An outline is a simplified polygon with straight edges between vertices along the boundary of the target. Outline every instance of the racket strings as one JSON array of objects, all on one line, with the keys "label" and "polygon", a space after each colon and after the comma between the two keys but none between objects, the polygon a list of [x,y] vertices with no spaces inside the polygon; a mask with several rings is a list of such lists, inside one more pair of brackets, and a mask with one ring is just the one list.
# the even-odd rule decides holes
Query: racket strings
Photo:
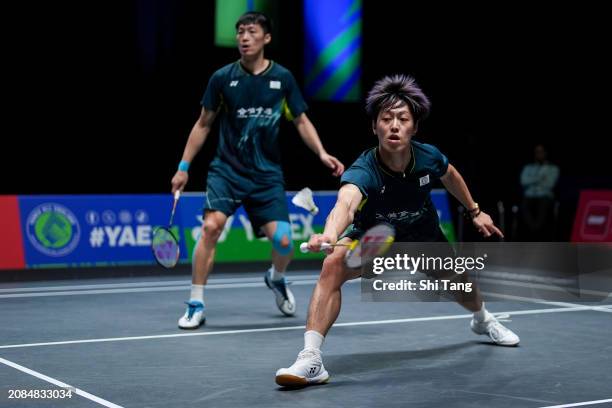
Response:
[{"label": "racket strings", "polygon": [[175,266],[178,261],[180,253],[180,248],[176,239],[170,231],[164,228],[159,228],[154,231],[152,243],[152,247],[155,258],[159,264],[167,268]]}]

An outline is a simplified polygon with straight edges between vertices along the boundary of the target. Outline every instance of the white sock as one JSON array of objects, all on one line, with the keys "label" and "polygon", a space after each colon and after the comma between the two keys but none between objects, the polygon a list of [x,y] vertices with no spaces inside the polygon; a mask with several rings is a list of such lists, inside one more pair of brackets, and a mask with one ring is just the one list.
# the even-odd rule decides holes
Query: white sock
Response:
[{"label": "white sock", "polygon": [[317,332],[313,330],[309,330],[304,333],[304,349],[311,349],[320,350],[324,340],[324,336]]},{"label": "white sock", "polygon": [[493,318],[493,315],[486,310],[484,300],[482,303],[481,310],[473,313],[473,315],[474,319],[478,322],[483,322],[489,320]]},{"label": "white sock", "polygon": [[271,274],[271,279],[274,281],[282,280],[285,276],[285,272],[283,271],[277,271],[274,265],[273,264],[269,270],[269,271]]},{"label": "white sock", "polygon": [[191,286],[191,290],[190,301],[198,301],[202,303],[204,303],[203,294],[204,289],[204,285],[200,285],[192,284]]}]

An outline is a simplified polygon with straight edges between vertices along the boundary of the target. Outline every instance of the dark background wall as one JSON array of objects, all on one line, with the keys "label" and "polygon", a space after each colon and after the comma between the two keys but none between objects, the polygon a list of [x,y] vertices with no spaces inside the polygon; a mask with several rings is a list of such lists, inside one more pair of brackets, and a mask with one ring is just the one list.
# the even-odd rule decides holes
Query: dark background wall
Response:
[{"label": "dark background wall", "polygon": [[[4,87],[5,102],[0,194],[141,193],[167,192],[188,135],[199,112],[199,102],[210,75],[219,67],[238,58],[237,50],[213,47],[214,1],[141,0],[132,2],[38,5],[16,10],[6,37]],[[607,92],[603,74],[605,54],[609,53],[602,10],[571,7],[536,9],[529,5],[495,6],[440,3],[430,10],[406,1],[363,1],[363,85],[366,90],[381,76],[393,73],[412,73],[433,102],[432,116],[422,125],[416,139],[437,145],[464,175],[477,201],[492,209],[499,199],[509,204],[520,201],[518,177],[522,165],[531,159],[533,144],[544,141],[549,147],[551,159],[561,166],[562,175],[559,186],[564,234],[569,231],[579,189],[612,187],[608,124],[604,123]],[[361,103],[336,104],[311,101],[309,114],[328,150],[349,165],[363,149],[376,144]],[[290,122],[282,126],[282,146],[287,188],[337,189],[338,183],[305,147]],[[302,82],[302,1],[280,1],[277,34],[266,54],[290,69]],[[216,145],[215,134],[192,165],[188,190],[205,190],[206,168]]]}]

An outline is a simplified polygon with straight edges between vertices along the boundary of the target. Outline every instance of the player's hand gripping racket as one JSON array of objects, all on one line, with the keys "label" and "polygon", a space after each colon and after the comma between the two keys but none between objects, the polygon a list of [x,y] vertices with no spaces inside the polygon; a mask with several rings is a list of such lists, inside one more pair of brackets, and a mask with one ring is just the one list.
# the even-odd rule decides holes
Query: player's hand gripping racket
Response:
[{"label": "player's hand gripping racket", "polygon": [[174,200],[169,223],[167,227],[158,227],[154,229],[152,237],[152,242],[151,246],[153,254],[158,264],[165,268],[173,268],[178,262],[180,255],[180,247],[177,239],[170,229],[172,225],[174,215],[181,192],[177,190],[174,195]]},{"label": "player's hand gripping racket", "polygon": [[[365,232],[360,239],[352,241],[350,244],[337,244],[323,243],[320,250],[325,250],[337,246],[343,246],[348,247],[344,260],[347,267],[352,269],[356,269],[372,261],[375,257],[383,255],[389,249],[395,238],[395,230],[391,225],[383,223],[374,226]],[[306,241],[305,242],[300,245],[300,249],[303,254],[309,252]]]}]

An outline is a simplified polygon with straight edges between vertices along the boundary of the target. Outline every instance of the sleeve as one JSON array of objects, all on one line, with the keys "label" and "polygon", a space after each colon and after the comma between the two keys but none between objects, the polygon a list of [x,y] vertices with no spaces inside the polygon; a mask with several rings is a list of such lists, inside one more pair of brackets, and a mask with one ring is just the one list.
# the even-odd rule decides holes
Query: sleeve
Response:
[{"label": "sleeve", "polygon": [[559,170],[558,166],[554,165],[548,165],[547,170],[541,182],[542,187],[549,191],[553,190],[558,180],[559,176]]},{"label": "sleeve", "polygon": [[218,70],[213,75],[210,79],[200,104],[207,110],[216,111],[223,102],[223,98],[221,93],[222,89],[222,77]]},{"label": "sleeve", "polygon": [[287,72],[286,82],[285,97],[283,105],[283,113],[287,120],[292,120],[306,111],[308,107],[305,101],[294,77],[290,72]]},{"label": "sleeve", "polygon": [[432,147],[432,151],[433,159],[432,170],[433,174],[436,178],[440,178],[445,175],[448,169],[449,163],[448,159],[440,150],[433,146]]},{"label": "sleeve", "polygon": [[346,170],[343,174],[341,178],[341,185],[352,184],[359,188],[364,198],[367,198],[372,191],[376,191],[376,184],[374,179],[370,173],[366,168],[359,166],[352,165],[348,170]]}]

